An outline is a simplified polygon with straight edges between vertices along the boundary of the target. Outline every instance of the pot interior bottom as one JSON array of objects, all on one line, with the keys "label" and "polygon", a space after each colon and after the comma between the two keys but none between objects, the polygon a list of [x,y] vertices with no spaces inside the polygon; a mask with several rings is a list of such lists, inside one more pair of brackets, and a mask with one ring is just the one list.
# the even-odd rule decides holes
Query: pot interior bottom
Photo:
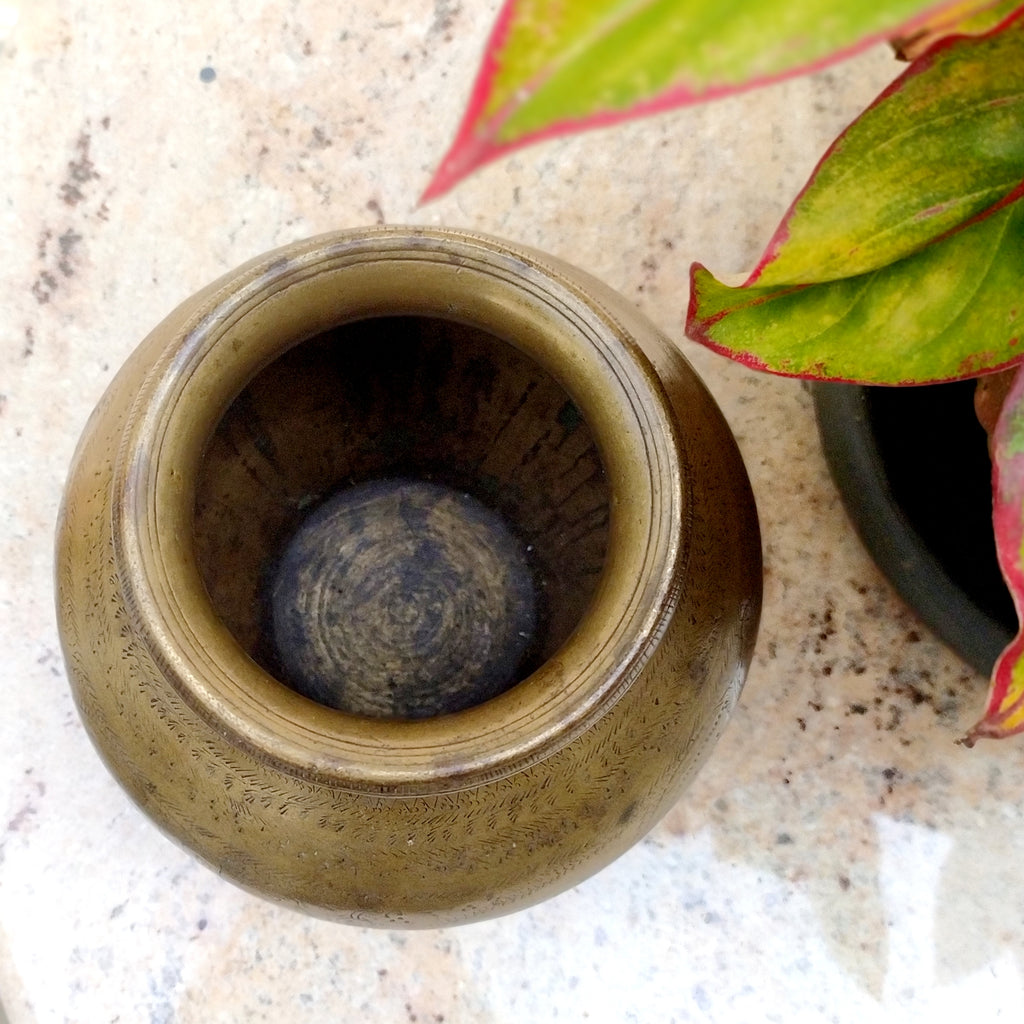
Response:
[{"label": "pot interior bottom", "polygon": [[410,720],[476,705],[517,684],[555,654],[583,618],[598,589],[605,562],[612,500],[596,440],[565,386],[508,340],[468,325],[431,317],[381,317],[345,324],[291,348],[257,375],[232,402],[210,437],[197,478],[194,530],[196,559],[214,609],[251,657],[278,680],[318,702],[364,715]]},{"label": "pot interior bottom", "polygon": [[289,541],[271,584],[271,608],[274,643],[287,682],[300,692],[321,703],[353,713],[377,717],[420,718],[463,710],[497,695],[514,683],[536,633],[536,598],[528,552],[500,516],[466,493],[425,481],[393,479],[371,482],[341,491],[308,518]]}]

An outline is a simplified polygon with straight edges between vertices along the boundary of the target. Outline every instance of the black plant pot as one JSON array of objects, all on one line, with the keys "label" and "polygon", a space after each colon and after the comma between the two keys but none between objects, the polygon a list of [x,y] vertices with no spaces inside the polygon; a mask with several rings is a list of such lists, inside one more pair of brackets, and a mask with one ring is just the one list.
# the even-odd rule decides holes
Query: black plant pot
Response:
[{"label": "black plant pot", "polygon": [[909,388],[864,387],[840,384],[814,385],[813,392],[819,431],[829,468],[847,512],[868,551],[904,601],[915,610],[924,623],[976,670],[988,675],[998,655],[1016,633],[1016,616],[997,562],[991,520],[991,470],[984,433],[973,411],[974,381]]}]

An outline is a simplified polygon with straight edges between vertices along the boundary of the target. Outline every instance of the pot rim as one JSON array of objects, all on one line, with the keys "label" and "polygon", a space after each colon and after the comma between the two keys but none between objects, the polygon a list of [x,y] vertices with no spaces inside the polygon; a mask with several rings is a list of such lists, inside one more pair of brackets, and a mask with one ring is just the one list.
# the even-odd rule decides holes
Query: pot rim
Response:
[{"label": "pot rim", "polygon": [[[193,297],[149,337],[158,352],[135,400],[113,469],[114,550],[127,607],[135,627],[178,696],[220,733],[293,777],[349,791],[393,795],[439,794],[499,779],[538,762],[580,735],[614,704],[639,675],[676,607],[688,543],[686,486],[688,479],[675,418],[654,368],[626,330],[552,258],[483,235],[428,228],[381,227],[334,232],[278,249],[246,264]],[[347,322],[383,315],[423,315],[469,323],[513,345],[544,367],[570,395],[593,433],[609,481],[611,509],[608,551],[597,591],[579,624],[560,649],[532,674],[496,698],[462,712],[414,721],[364,718],[318,704],[296,693],[256,664],[219,619],[201,580],[191,539],[196,475],[205,444],[231,402],[254,376],[295,344]]]}]

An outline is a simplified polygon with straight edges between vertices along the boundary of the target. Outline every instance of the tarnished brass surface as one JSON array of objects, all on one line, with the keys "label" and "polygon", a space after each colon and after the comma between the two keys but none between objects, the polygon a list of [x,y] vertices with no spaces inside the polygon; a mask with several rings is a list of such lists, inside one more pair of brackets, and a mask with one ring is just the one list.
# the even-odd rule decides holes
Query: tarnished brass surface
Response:
[{"label": "tarnished brass surface", "polygon": [[[611,289],[553,258],[483,236],[442,230],[385,228],[329,234],[270,253],[207,287],[172,313],[129,358],[90,419],[72,465],[57,537],[59,626],[76,701],[97,748],[120,783],[161,828],[235,883],[315,913],[382,926],[439,926],[510,912],[563,890],[604,866],[644,835],[681,793],[715,741],[742,685],[756,631],[761,591],[760,540],[747,478],[729,429],[703,386],[678,351]],[[495,507],[523,537],[537,537],[539,573],[558,593],[544,603],[549,642],[521,681],[497,697],[456,713],[415,720],[361,717],[310,701],[276,679],[261,606],[266,575],[305,508],[348,484],[401,472],[461,487]],[[351,372],[345,351],[375,319],[388,317],[441,327],[449,366],[470,342],[490,349],[473,390],[468,365],[421,384],[419,411],[381,407],[392,385],[352,394],[327,386],[303,406],[309,382],[275,403],[275,387],[319,345],[342,355],[333,372]],[[396,342],[394,376],[413,357]],[[431,443],[443,422],[445,443]]]}]

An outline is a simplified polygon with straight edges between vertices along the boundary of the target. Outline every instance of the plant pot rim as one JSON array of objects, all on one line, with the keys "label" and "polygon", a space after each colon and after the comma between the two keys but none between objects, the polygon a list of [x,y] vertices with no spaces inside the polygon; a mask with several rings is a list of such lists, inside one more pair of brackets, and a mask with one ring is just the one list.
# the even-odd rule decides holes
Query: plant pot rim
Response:
[{"label": "plant pot rim", "polygon": [[[819,383],[812,387],[817,424],[825,459],[846,511],[866,549],[899,596],[919,616],[923,623],[979,674],[988,675],[1001,652],[1012,639],[1014,631],[983,608],[975,597],[957,582],[915,526],[895,494],[869,408],[869,394],[880,388],[853,384]],[[945,389],[949,384],[927,385]]]},{"label": "plant pot rim", "polygon": [[[383,227],[329,233],[273,251],[228,274],[184,304],[142,346],[157,355],[134,404],[113,471],[113,535],[121,582],[132,623],[181,699],[219,732],[295,777],[355,792],[401,795],[453,791],[509,775],[540,760],[580,735],[626,691],[645,663],[675,607],[674,583],[687,560],[687,474],[668,399],[651,365],[626,330],[565,278],[557,260],[481,235],[439,229]],[[579,407],[595,438],[607,475],[612,505],[607,559],[596,594],[579,625],[555,656],[506,693],[466,711],[413,722],[362,718],[316,704],[284,686],[253,661],[218,617],[202,584],[191,539],[196,477],[205,445],[228,406],[254,375],[297,343],[347,322],[385,315],[431,316],[471,324],[513,344],[552,374]]]}]

